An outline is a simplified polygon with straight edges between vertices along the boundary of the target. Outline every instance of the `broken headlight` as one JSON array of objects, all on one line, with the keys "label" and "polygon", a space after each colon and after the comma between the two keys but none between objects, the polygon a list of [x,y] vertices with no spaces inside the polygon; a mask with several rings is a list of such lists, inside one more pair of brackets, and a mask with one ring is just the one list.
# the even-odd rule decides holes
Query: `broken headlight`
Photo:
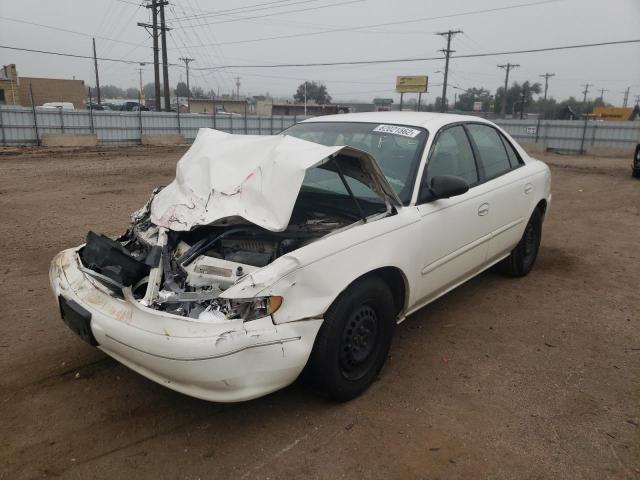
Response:
[{"label": "broken headlight", "polygon": [[211,305],[213,309],[223,313],[228,320],[237,319],[241,319],[248,321],[269,316],[279,309],[283,300],[281,296],[270,296],[268,297],[260,297],[236,299],[216,298]]}]

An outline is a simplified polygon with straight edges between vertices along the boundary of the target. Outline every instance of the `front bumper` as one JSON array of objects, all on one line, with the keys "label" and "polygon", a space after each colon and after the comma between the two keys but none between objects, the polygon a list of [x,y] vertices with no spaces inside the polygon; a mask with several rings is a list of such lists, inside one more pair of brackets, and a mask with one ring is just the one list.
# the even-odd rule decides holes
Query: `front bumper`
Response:
[{"label": "front bumper", "polygon": [[51,262],[50,281],[54,294],[78,305],[91,314],[90,329],[100,349],[129,368],[158,383],[185,394],[207,400],[222,402],[244,401],[264,395],[284,387],[295,381],[306,364],[322,319],[312,319],[275,325],[270,316],[249,322],[238,320],[212,324],[174,315],[144,307],[125,290],[124,298],[117,298],[92,277],[84,273],[75,249],[60,252]]}]

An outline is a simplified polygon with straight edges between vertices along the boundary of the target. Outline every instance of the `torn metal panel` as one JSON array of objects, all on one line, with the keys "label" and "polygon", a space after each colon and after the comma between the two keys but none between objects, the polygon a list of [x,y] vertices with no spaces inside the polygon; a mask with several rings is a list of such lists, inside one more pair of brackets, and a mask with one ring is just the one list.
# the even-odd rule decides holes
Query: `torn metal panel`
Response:
[{"label": "torn metal panel", "polygon": [[152,223],[174,231],[185,231],[200,225],[210,225],[225,219],[241,218],[245,221],[275,232],[286,230],[307,169],[327,162],[330,157],[341,153],[346,159],[344,167],[350,175],[362,180],[387,201],[400,206],[400,201],[373,158],[364,152],[349,147],[337,146],[329,147],[284,135],[270,136],[233,135],[210,129],[201,129],[192,146],[177,164],[176,180],[156,194],[150,208]]}]

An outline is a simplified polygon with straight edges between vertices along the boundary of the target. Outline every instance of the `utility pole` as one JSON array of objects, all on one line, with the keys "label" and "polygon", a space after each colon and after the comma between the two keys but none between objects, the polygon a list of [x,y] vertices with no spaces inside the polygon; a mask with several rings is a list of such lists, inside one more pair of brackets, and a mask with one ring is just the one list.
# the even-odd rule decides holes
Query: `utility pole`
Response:
[{"label": "utility pole", "polygon": [[190,106],[190,97],[191,95],[190,90],[189,69],[189,63],[196,60],[192,58],[182,57],[179,59],[181,60],[185,63],[186,73],[187,92],[188,112],[191,113]]},{"label": "utility pole", "polygon": [[601,92],[600,99],[601,102],[604,103],[603,96],[605,91],[606,92],[610,91],[604,88],[601,88],[600,91]]},{"label": "utility pole", "polygon": [[519,64],[515,64],[507,63],[508,64],[498,65],[499,68],[503,68],[506,71],[504,87],[502,103],[501,108],[501,117],[504,118],[506,114],[507,92],[508,86],[509,74],[511,69],[516,68],[520,66]]},{"label": "utility pole", "polygon": [[146,23],[138,22],[137,25],[146,28],[150,28],[153,41],[154,67],[154,84],[155,106],[155,111],[160,111],[160,100],[161,96],[160,87],[160,78],[159,55],[158,36],[159,38],[158,29],[159,31],[158,22],[158,0],[153,0],[144,7],[151,9],[152,15],[152,25]]},{"label": "utility pole", "polygon": [[588,83],[580,85],[586,88],[582,91],[583,95],[583,104],[586,104],[587,99],[587,95],[590,87],[594,85],[593,84]]},{"label": "utility pole", "polygon": [[623,107],[627,107],[628,105],[628,99],[630,91],[630,87],[626,87],[628,88],[625,91],[620,93],[624,93],[623,106]]},{"label": "utility pole", "polygon": [[526,89],[523,88],[521,94],[521,102],[520,119],[521,121],[524,117],[524,109],[526,102]]},{"label": "utility pole", "polygon": [[439,50],[445,53],[445,66],[443,86],[441,104],[440,112],[446,112],[446,98],[447,90],[448,74],[450,54],[455,51],[451,49],[451,41],[452,37],[456,34],[463,33],[462,30],[449,30],[446,32],[440,32],[436,34],[442,36],[447,36],[447,48]]},{"label": "utility pole", "polygon": [[545,78],[544,97],[545,102],[547,100],[548,84],[548,79],[551,77],[555,76],[555,73],[547,73],[538,76]]},{"label": "utility pole", "polygon": [[94,65],[96,81],[97,99],[97,103],[101,105],[101,97],[100,90],[99,75],[98,64],[97,60],[96,49],[95,38],[92,39],[93,47],[93,51]]},{"label": "utility pole", "polygon": [[[166,26],[165,17],[165,13],[164,6],[168,5],[168,1],[161,1],[156,3],[158,4],[160,9],[160,25],[162,48],[163,76],[163,84],[165,104],[165,111],[171,112],[168,68],[168,57],[166,37],[166,31],[169,30]],[[179,109],[179,105],[177,105],[178,111]]]},{"label": "utility pole", "polygon": [[236,99],[239,100],[240,98],[239,92],[240,86],[240,78],[238,75],[236,78],[235,76],[236,84]]},{"label": "utility pole", "polygon": [[139,89],[140,91],[139,100],[141,104],[144,99],[143,85],[142,80],[142,74],[143,68],[146,64],[142,62],[138,64],[140,65],[139,69]]},{"label": "utility pole", "polygon": [[635,95],[635,99],[636,105],[640,105],[640,95]]}]

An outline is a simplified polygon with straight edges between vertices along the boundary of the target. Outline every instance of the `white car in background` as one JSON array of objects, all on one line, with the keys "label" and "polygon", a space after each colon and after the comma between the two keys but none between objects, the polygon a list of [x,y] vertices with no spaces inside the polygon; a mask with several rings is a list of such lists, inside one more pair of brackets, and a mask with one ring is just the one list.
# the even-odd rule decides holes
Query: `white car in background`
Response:
[{"label": "white car in background", "polygon": [[276,136],[242,136],[202,128],[193,145],[178,163],[176,179],[165,188],[156,190],[147,205],[133,215],[131,226],[123,236],[115,240],[89,232],[86,245],[60,252],[51,263],[50,280],[65,323],[85,340],[142,375],[179,392],[212,401],[233,402],[262,396],[291,384],[302,372],[333,400],[349,400],[364,391],[375,379],[386,360],[397,322],[494,264],[511,276],[524,276],[532,270],[540,244],[543,220],[551,201],[549,168],[531,157],[504,131],[491,122],[473,117],[431,113],[378,112],[327,116],[307,120]]}]

